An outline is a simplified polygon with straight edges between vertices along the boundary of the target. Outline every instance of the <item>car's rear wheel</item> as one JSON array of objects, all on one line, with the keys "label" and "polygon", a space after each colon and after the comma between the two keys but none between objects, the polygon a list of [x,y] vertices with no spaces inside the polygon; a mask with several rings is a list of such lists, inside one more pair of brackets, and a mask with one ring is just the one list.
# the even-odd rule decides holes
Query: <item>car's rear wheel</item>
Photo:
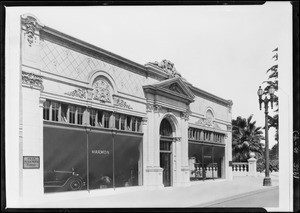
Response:
[{"label": "car's rear wheel", "polygon": [[69,190],[73,191],[80,190],[83,184],[81,180],[78,178],[71,178],[68,182],[68,184]]}]

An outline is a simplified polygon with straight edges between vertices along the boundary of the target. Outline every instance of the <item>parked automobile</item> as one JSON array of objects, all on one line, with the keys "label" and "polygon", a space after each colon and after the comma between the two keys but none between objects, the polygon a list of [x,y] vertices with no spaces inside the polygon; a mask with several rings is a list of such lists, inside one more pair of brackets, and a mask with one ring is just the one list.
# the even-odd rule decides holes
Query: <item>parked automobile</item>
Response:
[{"label": "parked automobile", "polygon": [[86,184],[84,180],[79,174],[74,171],[73,167],[71,171],[63,171],[53,170],[44,172],[44,184],[45,190],[48,189],[52,188],[53,189],[57,188],[58,190],[60,189],[64,191],[72,191],[81,190],[84,186],[85,188]]}]

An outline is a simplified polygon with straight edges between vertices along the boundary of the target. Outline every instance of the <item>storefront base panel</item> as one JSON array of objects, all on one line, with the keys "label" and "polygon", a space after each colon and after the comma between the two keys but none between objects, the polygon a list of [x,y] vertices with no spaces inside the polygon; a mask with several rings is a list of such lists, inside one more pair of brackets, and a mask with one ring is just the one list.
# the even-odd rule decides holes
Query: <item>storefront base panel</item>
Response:
[{"label": "storefront base panel", "polygon": [[151,188],[155,189],[156,188],[160,188],[164,187],[163,183],[163,179],[162,175],[163,169],[159,167],[148,167],[146,168],[145,179],[145,184],[144,184],[147,188]]}]

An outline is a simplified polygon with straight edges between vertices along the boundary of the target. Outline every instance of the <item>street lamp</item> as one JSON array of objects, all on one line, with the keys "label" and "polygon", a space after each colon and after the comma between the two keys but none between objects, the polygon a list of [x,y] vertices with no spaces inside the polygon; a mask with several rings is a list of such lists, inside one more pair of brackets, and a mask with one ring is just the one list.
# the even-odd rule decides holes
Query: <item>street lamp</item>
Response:
[{"label": "street lamp", "polygon": [[265,177],[263,181],[263,186],[271,186],[271,179],[269,176],[269,150],[268,131],[268,103],[271,102],[271,109],[273,109],[274,96],[275,90],[273,86],[270,86],[268,93],[269,95],[270,93],[270,98],[267,97],[267,95],[266,93],[264,99],[262,99],[263,91],[261,88],[261,86],[259,86],[257,93],[259,97],[259,106],[261,111],[261,104],[264,103],[265,109]]}]

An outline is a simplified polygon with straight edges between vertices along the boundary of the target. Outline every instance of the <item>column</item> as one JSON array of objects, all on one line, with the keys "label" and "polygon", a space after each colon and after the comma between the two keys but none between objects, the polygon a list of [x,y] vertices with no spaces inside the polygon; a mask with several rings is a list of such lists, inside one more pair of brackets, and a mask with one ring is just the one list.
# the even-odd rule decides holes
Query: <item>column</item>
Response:
[{"label": "column", "polygon": [[147,128],[146,132],[147,132],[146,140],[145,145],[146,143],[146,154],[147,152],[146,160],[145,183],[145,184],[148,188],[152,188],[163,187],[162,173],[163,169],[160,167],[159,162],[160,155],[159,144],[160,143],[159,138],[159,112],[158,114],[159,107],[156,105],[152,105],[154,104],[147,103],[147,118],[148,116]]},{"label": "column", "polygon": [[227,180],[232,180],[233,178],[232,171],[232,167],[229,166],[229,161],[232,161],[232,129],[231,125],[227,125],[227,137],[225,139],[225,175]]},{"label": "column", "polygon": [[188,124],[189,114],[186,110],[186,112],[181,113],[181,120],[180,118],[181,123],[180,127],[181,127],[181,150],[181,185],[186,186],[190,185],[189,167],[188,160]]}]

